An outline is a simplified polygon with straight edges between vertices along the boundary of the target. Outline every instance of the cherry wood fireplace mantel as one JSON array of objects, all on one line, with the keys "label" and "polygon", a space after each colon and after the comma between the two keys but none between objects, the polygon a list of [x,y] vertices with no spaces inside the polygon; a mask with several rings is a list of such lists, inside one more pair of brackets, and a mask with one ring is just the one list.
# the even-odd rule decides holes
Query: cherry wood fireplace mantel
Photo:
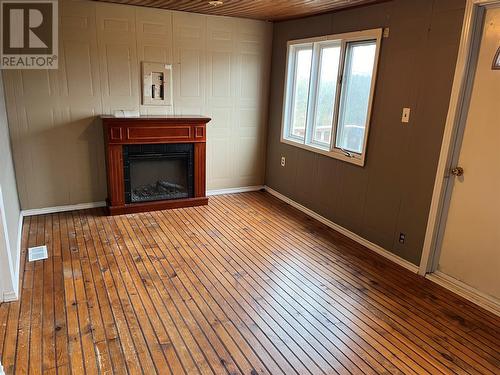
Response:
[{"label": "cherry wood fireplace mantel", "polygon": [[[102,116],[105,146],[107,174],[108,195],[107,202],[108,212],[113,215],[202,205],[209,204],[206,195],[206,125],[212,119],[202,116],[156,116],[124,117]],[[123,146],[137,144],[171,144],[174,143],[183,143],[194,144],[194,196],[190,198],[136,203],[126,203],[125,194]]]}]

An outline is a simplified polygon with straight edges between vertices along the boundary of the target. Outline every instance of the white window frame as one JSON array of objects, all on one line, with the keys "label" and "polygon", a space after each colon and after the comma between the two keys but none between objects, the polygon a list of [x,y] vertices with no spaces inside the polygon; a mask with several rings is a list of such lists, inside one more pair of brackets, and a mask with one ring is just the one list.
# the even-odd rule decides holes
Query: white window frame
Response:
[{"label": "white window frame", "polygon": [[[379,28],[361,31],[288,41],[287,46],[286,72],[284,90],[281,135],[281,142],[344,161],[360,166],[364,166],[366,157],[366,151],[369,132],[374,94],[376,84],[379,58],[383,29]],[[343,85],[343,78],[345,67],[346,52],[349,42],[376,41],[375,58],[369,97],[362,152],[360,154],[340,149],[335,146],[338,125],[340,102]],[[312,142],[312,130],[314,126],[314,115],[317,103],[316,99],[321,51],[325,46],[336,44],[341,46],[336,95],[334,106],[331,141],[329,145]],[[295,77],[296,64],[295,59],[296,53],[291,53],[293,49],[300,49],[307,46],[312,47],[312,57],[305,132],[304,140],[290,135],[290,131],[293,97],[295,90]]]}]

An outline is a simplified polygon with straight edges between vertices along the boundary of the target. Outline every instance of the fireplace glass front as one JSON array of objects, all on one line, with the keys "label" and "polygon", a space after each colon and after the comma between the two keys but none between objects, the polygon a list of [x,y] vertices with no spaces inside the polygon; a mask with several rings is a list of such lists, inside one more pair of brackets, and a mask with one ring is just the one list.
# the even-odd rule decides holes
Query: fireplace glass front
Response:
[{"label": "fireplace glass front", "polygon": [[193,196],[193,189],[194,175],[193,158],[194,146],[190,144],[160,144],[156,145],[128,145],[123,147],[124,160],[125,198],[126,203],[132,203],[189,198]]}]

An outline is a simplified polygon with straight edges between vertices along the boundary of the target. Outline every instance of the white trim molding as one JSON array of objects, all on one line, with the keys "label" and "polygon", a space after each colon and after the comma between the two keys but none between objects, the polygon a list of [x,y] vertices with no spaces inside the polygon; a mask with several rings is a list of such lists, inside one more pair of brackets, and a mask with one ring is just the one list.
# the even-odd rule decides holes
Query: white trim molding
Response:
[{"label": "white trim molding", "polygon": [[[18,291],[8,291],[3,293],[3,302],[13,302],[18,300],[19,299],[19,295]],[[19,277],[19,273],[18,271],[16,276]]]},{"label": "white trim molding", "polygon": [[[0,276],[2,279],[0,285],[0,302],[6,302],[16,300],[18,296],[19,274],[19,260],[15,265],[13,261],[12,246],[11,238],[9,238],[9,232],[7,228],[7,221],[1,185],[0,188],[0,241],[2,242],[0,245],[0,263],[4,263],[0,270]],[[20,259],[20,248],[15,248],[19,251],[17,259]]]},{"label": "white trim molding", "polygon": [[2,365],[0,361],[0,375],[5,375],[5,373]]},{"label": "white trim molding", "polygon": [[22,252],[22,233],[24,217],[23,218],[22,212],[20,212],[18,222],[18,236],[16,245],[17,253],[17,259],[15,267],[15,277],[14,282],[15,298],[16,301],[19,298],[20,294],[20,260]]},{"label": "white trim molding", "polygon": [[463,106],[466,99],[466,92],[471,68],[474,64],[474,53],[475,37],[482,24],[478,22],[482,9],[492,6],[500,6],[500,0],[467,0],[455,72],[448,111],[437,170],[423,247],[419,270],[420,276],[436,270],[437,266],[436,254],[439,247],[439,234],[446,221],[446,210],[445,203],[448,187],[447,181],[454,151],[454,147],[457,135],[457,130],[460,125]]},{"label": "white trim molding", "polygon": [[322,216],[319,214],[300,204],[271,188],[265,185],[265,190],[272,195],[306,214],[340,233],[380,255],[401,266],[409,270],[414,273],[418,273],[418,266],[415,265],[406,260],[371,242]]},{"label": "white trim molding", "polygon": [[426,275],[426,278],[435,283],[474,303],[477,305],[494,314],[500,317],[500,301],[491,296],[481,292],[459,280],[445,274],[439,271],[435,271],[434,273]]},{"label": "white trim molding", "polygon": [[[83,203],[72,205],[67,205],[50,207],[24,210],[22,212],[22,217],[56,213],[94,208],[105,207],[107,203],[104,201],[95,202]],[[247,192],[258,191],[264,189],[264,185],[255,185],[257,186],[252,186],[229,188],[223,189],[207,190],[207,196],[213,196],[227,194],[231,194]],[[21,225],[22,227],[22,220]]]},{"label": "white trim molding", "polygon": [[101,202],[80,203],[82,204],[69,205],[50,207],[34,209],[28,209],[21,212],[23,217],[39,215],[55,213],[62,212],[87,209],[102,207],[106,206],[106,202],[100,201]]},{"label": "white trim molding", "polygon": [[420,264],[419,270],[419,274],[423,276],[427,273],[432,271],[432,262],[437,242],[437,234],[439,230],[441,212],[442,212],[446,181],[447,171],[450,161],[450,151],[452,147],[455,133],[464,99],[464,95],[471,58],[471,49],[473,36],[474,22],[474,6],[473,1],[468,0],[466,6],[461,37],[448,111],[438,164],[434,186],[426,232]]},{"label": "white trim molding", "polygon": [[207,191],[207,196],[212,196],[228,194],[233,194],[240,193],[257,191],[261,190],[265,188],[264,185],[255,185],[257,186],[252,186],[233,188],[220,189],[210,190]]}]

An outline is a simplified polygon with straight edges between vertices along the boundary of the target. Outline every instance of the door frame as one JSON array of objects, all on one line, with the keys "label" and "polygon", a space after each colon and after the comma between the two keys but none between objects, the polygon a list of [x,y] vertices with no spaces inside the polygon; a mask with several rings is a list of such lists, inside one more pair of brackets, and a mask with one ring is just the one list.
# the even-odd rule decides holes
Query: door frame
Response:
[{"label": "door frame", "polygon": [[0,302],[8,302],[18,298],[18,284],[16,284],[16,274],[14,271],[13,263],[11,253],[11,243],[8,234],[6,215],[2,191],[2,187],[0,184]]},{"label": "door frame", "polygon": [[437,269],[446,222],[455,179],[450,172],[451,168],[458,162],[468,111],[483,28],[484,16],[487,9],[500,5],[500,0],[466,0],[466,6],[455,72],[448,111],[433,192],[420,264],[418,273],[423,276],[429,273],[433,273]]}]

